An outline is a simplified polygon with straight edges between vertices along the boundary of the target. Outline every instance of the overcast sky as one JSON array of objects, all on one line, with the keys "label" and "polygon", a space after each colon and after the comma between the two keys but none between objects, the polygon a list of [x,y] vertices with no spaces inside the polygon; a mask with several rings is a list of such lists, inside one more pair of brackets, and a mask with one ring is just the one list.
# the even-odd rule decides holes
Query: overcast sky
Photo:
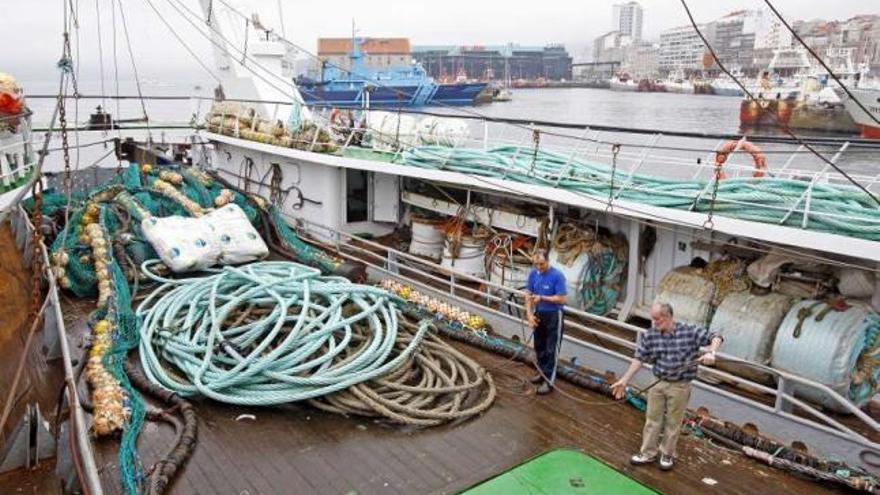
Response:
[{"label": "overcast sky", "polygon": [[[507,0],[444,0],[427,2],[423,0],[335,0],[307,1],[281,0],[287,37],[309,50],[314,50],[318,36],[349,36],[353,18],[361,36],[390,36],[409,37],[413,44],[499,44],[511,42],[527,45],[565,43],[577,58],[595,37],[611,29],[612,0],[545,0],[528,2]],[[63,0],[0,0],[0,72],[9,72],[29,80],[55,77],[54,65],[60,52]],[[158,18],[145,0],[122,0],[136,58],[143,77],[173,79],[175,75],[199,73],[197,66]],[[83,79],[97,79],[97,41],[96,4],[100,7],[106,65],[111,53],[110,0],[69,0],[80,7],[80,59],[83,64]],[[857,14],[880,14],[880,0],[774,0],[775,4],[788,19],[845,19]],[[645,38],[654,38],[663,29],[686,24],[687,20],[679,0],[642,0]],[[763,0],[688,0],[698,21],[708,21],[738,9],[754,9],[764,5]],[[209,44],[172,9],[170,0],[150,0],[200,56],[210,64]],[[279,0],[253,0],[259,8],[277,14]],[[128,58],[119,22],[119,58],[125,63],[121,70],[127,74]],[[200,12],[198,0],[180,0],[192,9]]]}]

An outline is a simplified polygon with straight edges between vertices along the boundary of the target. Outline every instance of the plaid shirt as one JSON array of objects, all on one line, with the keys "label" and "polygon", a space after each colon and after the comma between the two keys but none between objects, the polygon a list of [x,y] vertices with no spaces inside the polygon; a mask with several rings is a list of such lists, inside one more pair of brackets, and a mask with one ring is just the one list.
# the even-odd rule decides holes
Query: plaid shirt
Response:
[{"label": "plaid shirt", "polygon": [[655,328],[651,328],[639,337],[635,354],[635,358],[645,363],[653,364],[653,372],[656,377],[671,381],[691,381],[696,378],[697,366],[684,367],[698,357],[700,347],[709,345],[714,338],[720,336],[715,333],[711,333],[705,328],[675,322],[672,331],[664,334]]}]

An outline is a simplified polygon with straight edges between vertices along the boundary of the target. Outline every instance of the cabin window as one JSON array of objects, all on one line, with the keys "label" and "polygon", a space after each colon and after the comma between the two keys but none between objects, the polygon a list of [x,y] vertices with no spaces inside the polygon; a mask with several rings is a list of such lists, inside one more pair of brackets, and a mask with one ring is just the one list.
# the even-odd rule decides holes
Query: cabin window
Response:
[{"label": "cabin window", "polygon": [[368,177],[366,171],[351,169],[346,169],[346,223],[360,222],[364,222],[368,220]]}]

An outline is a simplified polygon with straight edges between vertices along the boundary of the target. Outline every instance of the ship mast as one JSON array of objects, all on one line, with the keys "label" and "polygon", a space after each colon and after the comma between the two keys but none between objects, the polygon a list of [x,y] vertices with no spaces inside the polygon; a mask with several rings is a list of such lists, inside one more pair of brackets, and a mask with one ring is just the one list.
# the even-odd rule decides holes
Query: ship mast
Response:
[{"label": "ship mast", "polygon": [[[260,13],[254,3],[242,0],[227,0],[221,3],[210,0],[200,0],[199,3],[211,36],[215,63],[224,94],[237,98],[265,101],[295,101],[302,105],[301,116],[307,121],[311,116],[295,84],[283,75],[282,62],[286,52],[286,45],[269,27],[275,14],[269,13]],[[266,117],[287,121],[291,112],[291,106],[265,103],[255,105]]]}]

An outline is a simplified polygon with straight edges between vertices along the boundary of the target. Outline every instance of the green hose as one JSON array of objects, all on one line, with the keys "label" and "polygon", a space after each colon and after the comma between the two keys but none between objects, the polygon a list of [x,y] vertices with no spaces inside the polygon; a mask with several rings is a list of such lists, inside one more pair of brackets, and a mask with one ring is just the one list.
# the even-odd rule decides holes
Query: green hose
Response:
[{"label": "green hose", "polygon": [[[148,261],[142,268],[148,276],[162,283],[136,310],[141,322],[140,355],[145,373],[150,380],[184,396],[200,394],[222,402],[245,405],[270,405],[316,398],[386,374],[406,361],[419,345],[428,327],[428,322],[422,324],[405,350],[394,349],[398,327],[396,297],[377,287],[354,284],[342,277],[322,276],[317,269],[289,262],[262,262],[240,267],[226,267],[207,277],[173,280],[160,278],[149,271]],[[368,334],[367,339],[351,339],[354,331]]]},{"label": "green hose", "polygon": [[802,228],[804,221],[805,193],[810,190],[810,209],[806,221],[807,230],[832,233],[876,241],[880,240],[880,209],[867,194],[851,186],[815,183],[793,179],[771,178],[732,178],[719,181],[717,196],[714,203],[711,198],[711,180],[685,180],[645,175],[620,173],[613,180],[608,166],[584,163],[565,156],[532,148],[509,146],[487,150],[446,148],[437,146],[425,146],[408,150],[400,157],[403,164],[428,169],[445,170],[536,185],[555,187],[587,195],[603,201],[612,196],[624,200],[647,205],[700,212],[710,212],[732,218]]}]

